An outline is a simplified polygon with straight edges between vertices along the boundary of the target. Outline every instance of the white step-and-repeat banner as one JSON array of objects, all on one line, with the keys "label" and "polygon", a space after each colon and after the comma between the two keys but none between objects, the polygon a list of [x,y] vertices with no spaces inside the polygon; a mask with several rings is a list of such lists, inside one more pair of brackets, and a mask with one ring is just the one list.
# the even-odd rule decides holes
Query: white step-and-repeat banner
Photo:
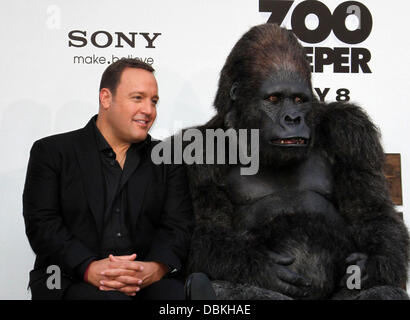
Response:
[{"label": "white step-and-repeat banner", "polygon": [[410,5],[400,0],[322,1],[225,0],[90,0],[86,1],[10,0],[0,2],[0,149],[2,155],[0,159],[0,299],[29,299],[31,294],[27,291],[28,273],[33,266],[34,256],[25,235],[22,214],[22,193],[30,147],[34,141],[42,137],[83,127],[98,110],[98,91],[101,74],[108,64],[120,57],[136,57],[154,66],[159,84],[160,101],[157,120],[151,132],[154,137],[163,138],[186,126],[204,123],[215,113],[212,106],[220,70],[233,45],[251,26],[269,21],[276,22],[294,31],[305,47],[312,65],[314,86],[317,96],[327,101],[349,99],[360,104],[380,127],[386,152],[401,154],[402,168],[403,206],[397,208],[403,212],[406,224],[410,227],[410,146],[408,142],[410,117],[410,72],[409,61],[410,43],[408,39]]}]

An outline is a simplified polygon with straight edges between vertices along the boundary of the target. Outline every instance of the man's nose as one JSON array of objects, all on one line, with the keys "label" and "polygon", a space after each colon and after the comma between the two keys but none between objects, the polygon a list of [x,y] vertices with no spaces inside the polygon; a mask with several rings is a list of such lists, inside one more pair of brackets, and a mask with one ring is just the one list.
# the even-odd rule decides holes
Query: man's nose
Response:
[{"label": "man's nose", "polygon": [[141,112],[147,115],[152,115],[154,109],[153,102],[149,99],[145,99],[141,105],[140,112]]}]

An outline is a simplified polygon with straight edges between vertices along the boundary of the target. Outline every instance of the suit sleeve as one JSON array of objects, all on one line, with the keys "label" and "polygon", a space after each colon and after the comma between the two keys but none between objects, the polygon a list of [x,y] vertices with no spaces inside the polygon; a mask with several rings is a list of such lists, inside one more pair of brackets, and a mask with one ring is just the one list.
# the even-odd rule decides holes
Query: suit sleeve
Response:
[{"label": "suit sleeve", "polygon": [[23,213],[26,229],[26,233],[32,248],[36,255],[40,256],[53,264],[59,265],[63,272],[71,276],[82,276],[79,272],[79,266],[83,263],[98,256],[86,247],[83,243],[74,237],[64,224],[61,212],[59,197],[60,197],[59,178],[61,170],[61,161],[59,161],[57,152],[52,149],[51,145],[43,140],[36,141],[31,149],[23,195]]},{"label": "suit sleeve", "polygon": [[168,165],[166,171],[167,178],[166,196],[161,217],[161,221],[155,235],[151,247],[144,260],[160,262],[170,267],[170,272],[173,269],[181,270],[183,264],[187,257],[189,249],[193,226],[193,213],[192,204],[185,168],[181,165]]}]

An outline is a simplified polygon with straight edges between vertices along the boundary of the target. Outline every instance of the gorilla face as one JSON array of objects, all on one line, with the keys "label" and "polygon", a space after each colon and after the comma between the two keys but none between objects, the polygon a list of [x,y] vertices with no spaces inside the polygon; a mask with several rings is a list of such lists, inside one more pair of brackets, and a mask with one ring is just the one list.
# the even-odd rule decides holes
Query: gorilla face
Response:
[{"label": "gorilla face", "polygon": [[247,81],[235,82],[230,91],[230,96],[234,107],[225,115],[225,126],[237,129],[243,129],[259,128],[259,159],[262,164],[271,165],[280,165],[302,160],[307,154],[311,141],[311,128],[305,119],[312,107],[313,95],[311,89],[310,82],[305,80],[296,72],[283,70],[279,71],[275,70],[267,78],[260,82],[251,79]]},{"label": "gorilla face", "polygon": [[260,108],[265,114],[262,129],[265,141],[275,146],[288,148],[293,147],[307,147],[310,137],[310,130],[305,121],[305,115],[309,108],[311,99],[309,89],[301,83],[283,82],[275,82],[268,78],[263,84],[260,90]]},{"label": "gorilla face", "polygon": [[311,140],[311,129],[306,122],[306,114],[311,108],[311,104],[313,97],[308,83],[298,80],[296,76],[290,77],[289,75],[280,77],[276,74],[262,82],[258,94],[257,106],[259,111],[260,120],[260,158],[262,163],[274,163],[279,164],[291,161],[299,161],[307,155],[308,147]]}]

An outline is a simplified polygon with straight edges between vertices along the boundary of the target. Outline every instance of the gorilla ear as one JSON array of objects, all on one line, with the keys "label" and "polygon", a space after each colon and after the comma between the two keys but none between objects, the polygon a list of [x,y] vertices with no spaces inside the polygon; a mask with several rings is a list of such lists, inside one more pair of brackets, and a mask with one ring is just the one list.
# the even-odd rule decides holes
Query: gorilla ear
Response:
[{"label": "gorilla ear", "polygon": [[239,84],[240,83],[237,82],[233,83],[233,84],[230,90],[230,96],[232,100],[236,100],[237,96],[236,92],[237,90],[237,86],[238,88]]}]

